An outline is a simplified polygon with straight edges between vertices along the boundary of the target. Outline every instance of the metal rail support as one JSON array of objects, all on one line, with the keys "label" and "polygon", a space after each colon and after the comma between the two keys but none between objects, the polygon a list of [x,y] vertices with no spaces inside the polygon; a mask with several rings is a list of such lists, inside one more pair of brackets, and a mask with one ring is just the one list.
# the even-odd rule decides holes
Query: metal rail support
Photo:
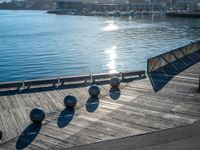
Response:
[{"label": "metal rail support", "polygon": [[58,78],[57,76],[58,84],[57,86],[60,86],[61,84],[59,76]]},{"label": "metal rail support", "polygon": [[90,75],[90,84],[94,82],[93,79],[93,77],[91,73]]},{"label": "metal rail support", "polygon": [[198,90],[200,93],[200,74],[199,77],[199,81]]},{"label": "metal rail support", "polygon": [[120,76],[121,80],[124,80],[124,76],[123,76],[122,72],[120,72]]},{"label": "metal rail support", "polygon": [[25,86],[25,81],[23,79],[22,83],[22,87],[24,90]]}]

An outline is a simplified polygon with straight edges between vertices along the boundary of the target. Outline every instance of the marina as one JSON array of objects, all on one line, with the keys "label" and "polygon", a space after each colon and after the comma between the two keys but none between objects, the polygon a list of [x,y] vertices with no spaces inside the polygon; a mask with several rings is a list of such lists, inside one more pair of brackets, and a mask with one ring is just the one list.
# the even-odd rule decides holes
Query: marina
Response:
[{"label": "marina", "polygon": [[188,17],[199,18],[200,14],[200,6],[198,1],[196,0],[189,1],[173,0],[168,1],[155,0],[146,1],[142,0],[130,0],[114,1],[116,0],[110,1],[103,1],[99,0],[95,1],[79,0],[74,1],[70,0],[56,0],[56,9],[47,11],[47,13],[61,15],[78,15],[89,16],[120,17],[133,17],[137,15],[165,15],[169,17]]}]

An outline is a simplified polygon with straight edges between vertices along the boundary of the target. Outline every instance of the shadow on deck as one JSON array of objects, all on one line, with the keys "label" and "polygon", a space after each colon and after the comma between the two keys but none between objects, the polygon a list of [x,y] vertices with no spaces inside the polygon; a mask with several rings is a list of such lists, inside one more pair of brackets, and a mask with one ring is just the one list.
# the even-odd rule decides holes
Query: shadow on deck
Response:
[{"label": "shadow on deck", "polygon": [[60,114],[57,120],[57,124],[59,128],[63,128],[67,126],[72,120],[75,114],[75,109],[73,108],[65,108]]},{"label": "shadow on deck", "polygon": [[97,97],[90,97],[86,103],[86,109],[89,113],[93,113],[94,112],[98,109],[99,105],[99,98]]},{"label": "shadow on deck", "polygon": [[[200,60],[200,51],[197,52],[192,54],[191,54],[175,61],[171,64],[171,63],[163,67],[152,72],[149,72],[148,75],[154,90],[156,92],[160,91],[168,82],[178,74],[195,64],[199,62]],[[174,67],[175,65],[176,69]]]},{"label": "shadow on deck", "polygon": [[30,145],[37,136],[41,129],[42,125],[43,124],[37,123],[39,124],[35,123],[31,123],[22,133],[19,137],[16,144],[16,149],[19,150],[26,148],[29,144]]}]

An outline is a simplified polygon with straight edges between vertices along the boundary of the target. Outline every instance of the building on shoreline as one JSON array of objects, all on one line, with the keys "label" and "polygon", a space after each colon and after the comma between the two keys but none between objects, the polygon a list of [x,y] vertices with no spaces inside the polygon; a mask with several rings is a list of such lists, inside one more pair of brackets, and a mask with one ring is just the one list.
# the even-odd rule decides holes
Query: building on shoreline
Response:
[{"label": "building on shoreline", "polygon": [[156,11],[159,12],[164,13],[170,10],[181,10],[199,11],[200,9],[200,4],[199,0],[54,0],[56,4],[56,11],[59,12],[70,14],[71,13],[81,14],[85,14],[93,12],[99,12],[104,13],[117,11],[126,12],[131,12],[129,11],[141,13],[140,12],[144,13],[146,12],[148,14]]},{"label": "building on shoreline", "polygon": [[65,9],[71,11],[81,12],[86,11],[102,11],[100,12],[109,11],[119,10],[122,11],[128,11],[132,10],[137,11],[147,10],[145,11],[160,10],[166,8],[167,3],[166,0],[55,0],[57,8],[58,9]]},{"label": "building on shoreline", "polygon": [[141,10],[152,11],[161,11],[165,10],[167,5],[167,1],[165,0],[129,0],[129,4],[132,10],[136,10],[143,11]]},{"label": "building on shoreline", "polygon": [[193,11],[198,12],[200,12],[200,1],[198,0],[171,0],[171,2],[170,9],[173,10],[177,10],[177,11],[181,10],[191,12],[195,12]]},{"label": "building on shoreline", "polygon": [[99,0],[55,0],[56,3],[56,7],[58,10],[63,9],[73,12],[83,12],[102,11],[100,12],[112,11],[120,9],[120,10],[124,10],[124,11],[129,9],[129,2],[127,0],[115,1],[109,0],[111,1]]}]

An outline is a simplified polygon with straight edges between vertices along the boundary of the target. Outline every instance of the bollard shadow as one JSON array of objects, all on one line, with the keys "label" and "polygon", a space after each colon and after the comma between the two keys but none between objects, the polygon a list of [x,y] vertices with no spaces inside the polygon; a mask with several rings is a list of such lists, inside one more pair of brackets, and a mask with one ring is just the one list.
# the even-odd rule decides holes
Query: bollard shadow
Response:
[{"label": "bollard shadow", "polygon": [[16,145],[16,149],[19,150],[26,148],[29,144],[30,145],[37,136],[41,129],[42,125],[41,123],[31,123],[21,134],[18,139]]},{"label": "bollard shadow", "polygon": [[[178,74],[195,64],[200,61],[200,51],[199,51],[184,57],[184,58],[179,59],[163,67],[152,72],[148,73],[149,78],[152,85],[154,91],[157,92],[161,90],[166,84]],[[171,65],[173,64],[176,68],[176,69]]]},{"label": "bollard shadow", "polygon": [[121,94],[121,92],[119,88],[111,88],[109,92],[109,96],[114,100],[116,100],[120,98]]},{"label": "bollard shadow", "polygon": [[90,97],[86,103],[86,110],[91,113],[96,111],[99,105],[99,98],[97,97]]},{"label": "bollard shadow", "polygon": [[72,120],[75,114],[75,109],[72,107],[67,107],[69,108],[65,108],[60,114],[57,120],[57,124],[59,128],[63,128],[67,126]]}]

